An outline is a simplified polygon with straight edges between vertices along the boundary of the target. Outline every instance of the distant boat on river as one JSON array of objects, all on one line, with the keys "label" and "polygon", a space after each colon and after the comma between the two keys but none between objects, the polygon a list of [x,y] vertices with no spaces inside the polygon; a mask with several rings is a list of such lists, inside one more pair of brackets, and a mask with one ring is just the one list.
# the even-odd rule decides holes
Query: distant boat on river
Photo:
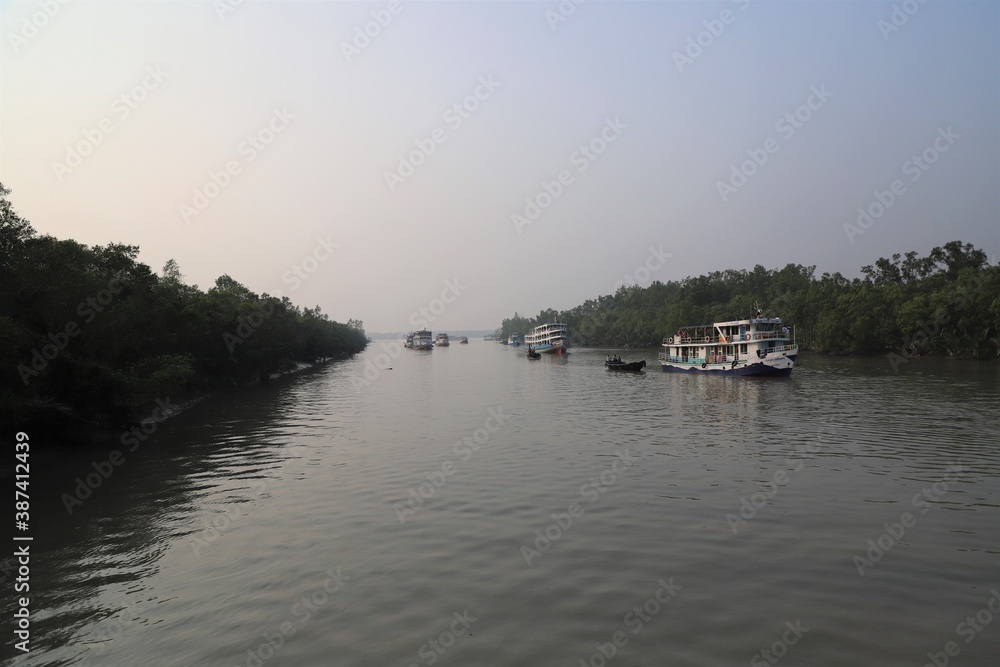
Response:
[{"label": "distant boat on river", "polygon": [[567,352],[569,347],[568,338],[568,325],[561,323],[549,323],[531,329],[525,336],[525,342],[536,351],[541,353],[560,354]]},{"label": "distant boat on river", "polygon": [[421,330],[412,333],[412,349],[417,350],[432,350],[434,346],[431,332],[427,330]]}]

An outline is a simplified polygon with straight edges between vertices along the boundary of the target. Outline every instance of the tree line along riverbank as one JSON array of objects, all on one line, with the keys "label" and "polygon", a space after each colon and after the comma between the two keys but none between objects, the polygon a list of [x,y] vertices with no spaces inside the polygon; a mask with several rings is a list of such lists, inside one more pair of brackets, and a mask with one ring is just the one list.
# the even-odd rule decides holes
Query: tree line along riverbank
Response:
[{"label": "tree line along riverbank", "polygon": [[512,333],[522,333],[537,325],[556,321],[568,324],[572,344],[579,346],[655,347],[680,327],[749,317],[755,302],[760,304],[765,316],[779,317],[794,326],[796,340],[805,350],[838,354],[869,354],[891,352],[904,356],[931,354],[985,360],[1000,355],[1000,266],[991,265],[985,253],[966,243],[951,241],[921,257],[913,251],[881,259],[861,269],[861,277],[849,279],[838,273],[815,276],[815,267],[789,263],[783,269],[724,270],[676,281],[654,281],[648,286],[622,286],[613,294],[598,297],[566,311],[544,310],[532,319],[515,314],[503,321],[494,334],[505,339]]},{"label": "tree line along riverbank", "polygon": [[22,430],[34,428],[69,439],[76,433],[84,440],[88,429],[120,429],[151,413],[159,400],[189,396],[214,388],[269,380],[272,375],[324,360],[348,357],[366,348],[366,337],[361,322],[352,320],[345,324],[332,321],[318,308],[301,308],[286,298],[255,293],[225,274],[208,290],[185,284],[176,262],[170,260],[159,275],[137,260],[139,247],[120,244],[93,247],[40,234],[16,213],[8,197],[10,192],[0,184],[0,299],[0,421]]}]

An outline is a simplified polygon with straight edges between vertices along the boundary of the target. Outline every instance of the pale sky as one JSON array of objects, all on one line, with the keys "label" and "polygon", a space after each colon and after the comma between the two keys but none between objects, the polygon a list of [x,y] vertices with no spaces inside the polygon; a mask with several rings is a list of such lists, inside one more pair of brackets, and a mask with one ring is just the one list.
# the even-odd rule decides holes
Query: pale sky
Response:
[{"label": "pale sky", "polygon": [[[804,264],[851,276],[882,255],[935,247],[955,239],[973,243],[995,258],[1000,251],[1000,8],[997,2],[628,2],[279,2],[103,2],[42,0],[0,3],[0,182],[12,189],[13,206],[42,233],[92,244],[119,242],[141,246],[140,259],[158,271],[174,257],[187,281],[206,289],[226,273],[255,291],[286,295],[301,306],[318,305],[335,320],[362,319],[370,332],[410,330],[412,315],[447,293],[429,329],[491,329],[516,311],[530,316],[547,307],[565,309],[614,290],[618,283],[676,280],[717,270]],[[878,215],[858,226],[859,206]]]}]

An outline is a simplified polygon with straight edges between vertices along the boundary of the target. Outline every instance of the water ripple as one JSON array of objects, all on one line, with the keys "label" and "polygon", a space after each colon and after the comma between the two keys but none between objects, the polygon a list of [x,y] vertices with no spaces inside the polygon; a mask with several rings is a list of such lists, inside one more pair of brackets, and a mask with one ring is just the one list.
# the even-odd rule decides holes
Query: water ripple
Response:
[{"label": "water ripple", "polygon": [[[595,652],[622,631],[616,664],[745,664],[799,620],[810,629],[802,642],[788,648],[787,664],[912,666],[956,638],[955,623],[985,606],[996,583],[1000,508],[1000,450],[997,445],[1000,375],[994,367],[920,361],[898,376],[878,360],[806,357],[788,381],[661,374],[653,363],[638,375],[605,372],[602,349],[529,363],[513,350],[475,340],[471,345],[400,356],[365,387],[353,383],[380,348],[258,389],[213,397],[171,421],[70,515],[59,499],[91,465],[89,457],[67,455],[41,495],[52,500],[38,509],[52,536],[36,542],[39,564],[31,570],[39,641],[31,657],[7,661],[15,665],[136,664],[246,666],[255,651],[265,665],[347,665],[424,664],[487,665],[596,664]],[[991,664],[993,648],[985,637],[961,646],[963,664]],[[665,580],[681,587],[667,605],[655,601]],[[466,611],[476,622],[452,632],[452,622]],[[655,360],[655,350],[628,350],[622,356]]]}]

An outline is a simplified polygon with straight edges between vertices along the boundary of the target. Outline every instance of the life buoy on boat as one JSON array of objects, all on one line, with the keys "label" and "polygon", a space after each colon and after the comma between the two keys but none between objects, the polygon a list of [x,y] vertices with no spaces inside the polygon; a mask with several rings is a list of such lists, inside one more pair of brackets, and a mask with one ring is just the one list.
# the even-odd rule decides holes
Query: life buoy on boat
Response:
[{"label": "life buoy on boat", "polygon": [[753,338],[752,337],[750,333],[747,333],[745,337],[746,342],[747,341],[749,341]]},{"label": "life buoy on boat", "polygon": [[703,362],[701,367],[704,369],[707,367],[707,362]]},{"label": "life buoy on boat", "polygon": [[674,342],[674,337],[669,337],[668,340],[668,344],[673,344]]}]

